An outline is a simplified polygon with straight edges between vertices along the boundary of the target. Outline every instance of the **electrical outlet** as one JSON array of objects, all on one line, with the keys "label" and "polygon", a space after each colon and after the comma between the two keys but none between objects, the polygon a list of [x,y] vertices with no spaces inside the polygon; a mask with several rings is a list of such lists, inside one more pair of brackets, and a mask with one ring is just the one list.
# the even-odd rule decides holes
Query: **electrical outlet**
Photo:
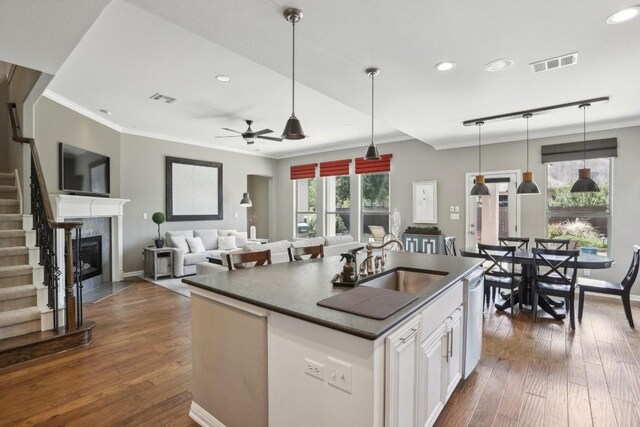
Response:
[{"label": "electrical outlet", "polygon": [[147,213],[143,213],[142,218],[143,216],[143,220],[146,220],[148,218],[148,214]]},{"label": "electrical outlet", "polygon": [[450,207],[450,211],[451,213],[455,212],[455,206],[451,205]]},{"label": "electrical outlet", "polygon": [[309,375],[324,381],[324,365],[310,359],[305,358],[305,363],[304,367],[305,373]]},{"label": "electrical outlet", "polygon": [[460,212],[460,206],[455,206],[455,212],[458,213]]},{"label": "electrical outlet", "polygon": [[457,213],[453,213],[451,214],[450,215],[450,219],[453,220],[459,220],[459,214]]},{"label": "electrical outlet", "polygon": [[236,212],[234,212],[234,218],[238,218],[238,213]]},{"label": "electrical outlet", "polygon": [[352,365],[334,358],[328,357],[327,367],[328,371],[327,381],[330,385],[343,390],[351,394],[352,374]]}]

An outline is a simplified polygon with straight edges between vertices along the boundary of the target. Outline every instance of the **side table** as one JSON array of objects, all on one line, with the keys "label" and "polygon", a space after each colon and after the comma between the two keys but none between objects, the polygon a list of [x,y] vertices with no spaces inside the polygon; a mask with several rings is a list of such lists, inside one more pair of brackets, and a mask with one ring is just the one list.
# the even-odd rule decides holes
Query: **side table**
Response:
[{"label": "side table", "polygon": [[152,276],[156,281],[159,277],[168,276],[173,277],[173,252],[171,248],[165,248],[145,247],[144,252],[145,276]]}]

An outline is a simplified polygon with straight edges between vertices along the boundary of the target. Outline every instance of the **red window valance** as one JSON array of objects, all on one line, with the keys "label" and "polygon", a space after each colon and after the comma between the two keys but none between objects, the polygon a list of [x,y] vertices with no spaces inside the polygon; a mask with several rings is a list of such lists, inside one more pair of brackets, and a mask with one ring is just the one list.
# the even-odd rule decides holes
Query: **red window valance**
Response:
[{"label": "red window valance", "polygon": [[320,176],[323,177],[328,176],[349,175],[349,166],[351,162],[351,159],[344,159],[346,160],[341,160],[322,162],[320,164]]},{"label": "red window valance", "polygon": [[355,158],[355,174],[373,173],[390,172],[390,162],[393,154],[383,154],[379,160],[367,160],[363,158]]},{"label": "red window valance", "polygon": [[317,163],[312,163],[314,164],[310,164],[291,166],[290,171],[290,179],[294,180],[299,179],[304,179],[315,178],[316,172]]}]

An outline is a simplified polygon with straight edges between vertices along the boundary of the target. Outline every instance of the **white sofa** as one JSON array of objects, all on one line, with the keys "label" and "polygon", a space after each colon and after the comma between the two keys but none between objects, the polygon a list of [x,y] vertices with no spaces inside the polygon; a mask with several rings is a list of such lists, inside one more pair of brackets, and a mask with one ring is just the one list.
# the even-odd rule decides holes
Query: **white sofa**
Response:
[{"label": "white sofa", "polygon": [[[349,234],[345,236],[333,236],[297,239],[291,242],[284,240],[262,244],[249,244],[244,247],[242,251],[249,252],[262,251],[267,249],[271,250],[271,255],[272,263],[278,263],[289,262],[288,251],[289,246],[298,247],[314,246],[323,244],[325,257],[338,255],[359,246],[365,246],[361,243],[354,240]],[[196,269],[196,275],[208,274],[217,271],[223,271],[228,270],[226,263],[226,257],[222,255],[222,265],[205,262],[197,264]]]}]

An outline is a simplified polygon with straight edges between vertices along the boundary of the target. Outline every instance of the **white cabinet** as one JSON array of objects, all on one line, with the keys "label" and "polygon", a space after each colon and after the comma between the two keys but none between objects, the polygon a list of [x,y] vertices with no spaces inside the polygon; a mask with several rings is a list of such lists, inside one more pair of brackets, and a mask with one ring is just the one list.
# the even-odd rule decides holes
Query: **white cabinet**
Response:
[{"label": "white cabinet", "polygon": [[445,402],[451,396],[462,376],[462,364],[463,334],[462,307],[459,307],[450,317],[445,324],[446,328],[446,342],[447,346],[445,358],[446,363],[446,375],[445,377],[446,391]]},{"label": "white cabinet", "polygon": [[419,345],[418,340],[421,316],[417,315],[403,325],[396,331],[386,338],[386,376],[385,380],[386,386],[386,427],[403,427],[415,425],[417,404],[416,398],[418,363],[417,357]]},{"label": "white cabinet", "polygon": [[419,413],[419,426],[432,425],[443,408],[445,402],[444,397],[442,392],[444,383],[446,344],[446,326],[443,324],[428,337],[423,341],[420,347],[419,362],[419,371],[418,375],[419,381],[418,405]]}]

